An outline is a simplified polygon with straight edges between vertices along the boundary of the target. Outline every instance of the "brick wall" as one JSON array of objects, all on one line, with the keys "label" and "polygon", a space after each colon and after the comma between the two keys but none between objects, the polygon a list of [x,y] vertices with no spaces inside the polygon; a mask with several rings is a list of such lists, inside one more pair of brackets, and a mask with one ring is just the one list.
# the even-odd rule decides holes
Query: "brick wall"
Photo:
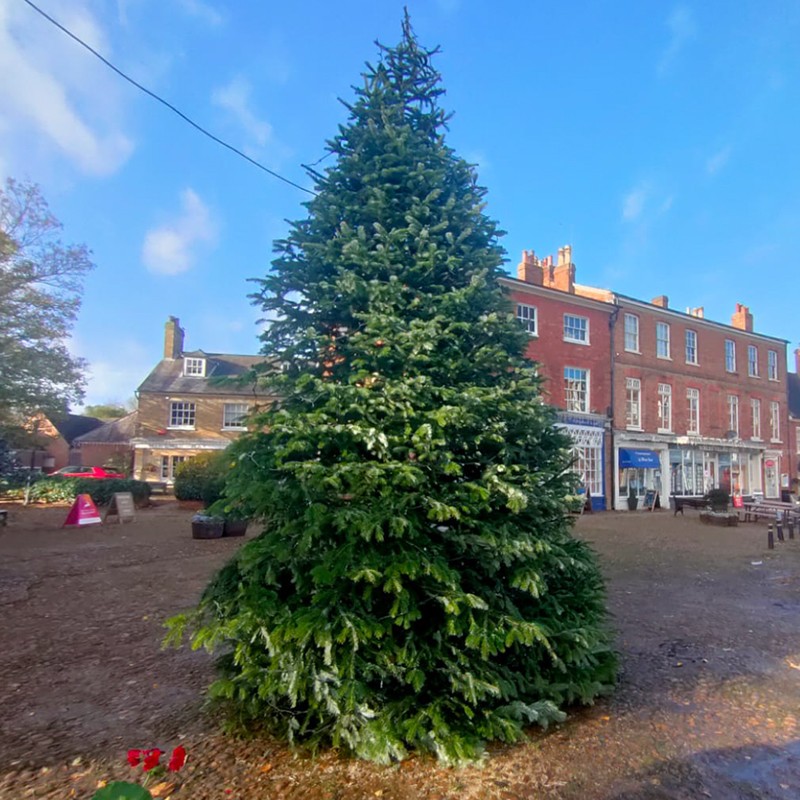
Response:
[{"label": "brick wall", "polygon": [[[688,409],[686,389],[697,388],[700,394],[700,436],[722,438],[729,429],[728,395],[739,397],[739,438],[750,439],[753,435],[751,399],[761,400],[761,439],[770,445],[770,403],[779,403],[781,445],[774,446],[788,454],[789,437],[786,386],[786,349],[782,342],[765,341],[744,331],[716,326],[700,318],[666,313],[655,307],[629,303],[622,299],[620,313],[615,329],[616,391],[614,414],[615,427],[624,429],[626,417],[626,377],[641,379],[642,405],[642,427],[646,432],[657,433],[658,383],[672,386],[672,431],[679,435],[687,433]],[[639,322],[639,354],[625,350],[625,313],[637,315]],[[657,354],[656,327],[659,322],[669,325],[670,359],[660,358]],[[686,330],[696,332],[697,364],[686,362]],[[726,340],[734,341],[736,358],[735,371],[726,370]],[[758,377],[748,374],[748,349],[751,345],[757,349]],[[768,378],[768,351],[775,351],[778,365],[777,381]]]},{"label": "brick wall", "polygon": [[[225,403],[245,403],[251,408],[254,404],[253,398],[246,395],[170,395],[168,400],[164,394],[141,393],[139,399],[137,436],[150,437],[157,436],[162,429],[170,438],[203,439],[219,438],[233,441],[242,431],[223,429],[223,411]],[[171,402],[195,402],[195,430],[169,429]]]},{"label": "brick wall", "polygon": [[[612,310],[610,306],[558,291],[525,286],[508,282],[509,294],[515,307],[519,304],[536,307],[537,335],[531,336],[526,355],[539,362],[540,373],[544,379],[543,387],[546,401],[559,408],[565,408],[564,367],[573,367],[590,370],[590,412],[605,415],[610,404],[610,347],[609,318]],[[589,346],[564,340],[564,314],[587,318],[589,325]]]}]

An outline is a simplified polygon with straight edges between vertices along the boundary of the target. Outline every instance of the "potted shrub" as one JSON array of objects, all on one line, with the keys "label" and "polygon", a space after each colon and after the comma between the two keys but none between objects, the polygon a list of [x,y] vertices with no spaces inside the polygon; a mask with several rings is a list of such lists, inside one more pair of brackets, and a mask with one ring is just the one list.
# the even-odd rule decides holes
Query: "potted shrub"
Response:
[{"label": "potted shrub", "polygon": [[730,498],[729,493],[725,490],[720,488],[710,489],[705,498],[713,511],[718,512],[726,512],[728,508]]},{"label": "potted shrub", "polygon": [[227,537],[244,536],[246,532],[249,522],[249,516],[242,508],[229,506],[224,500],[219,499],[208,508],[207,513],[215,517],[223,519],[224,523],[222,535]]},{"label": "potted shrub", "polygon": [[635,489],[632,485],[629,489],[627,500],[628,509],[631,511],[637,510],[639,501],[638,495],[636,493]]},{"label": "potted shrub", "polygon": [[221,538],[224,533],[225,520],[221,517],[198,513],[192,517],[192,537],[195,539],[210,539]]}]

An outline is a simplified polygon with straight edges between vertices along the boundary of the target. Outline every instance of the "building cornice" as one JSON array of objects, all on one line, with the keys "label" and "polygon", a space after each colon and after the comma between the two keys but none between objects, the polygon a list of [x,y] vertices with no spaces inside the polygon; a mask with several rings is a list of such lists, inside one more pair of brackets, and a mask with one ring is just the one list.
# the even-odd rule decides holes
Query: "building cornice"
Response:
[{"label": "building cornice", "polygon": [[575,305],[600,311],[609,314],[614,312],[614,304],[588,297],[530,283],[508,276],[499,277],[499,282],[511,289],[539,297],[557,300],[563,303]]},{"label": "building cornice", "polygon": [[618,293],[613,293],[617,304],[624,310],[629,307],[641,308],[653,313],[657,313],[675,317],[690,323],[694,326],[700,326],[709,327],[724,331],[730,334],[756,338],[770,342],[779,343],[785,346],[789,344],[788,340],[738,328],[724,323],[714,321],[704,317],[700,317],[684,312],[650,303]]}]

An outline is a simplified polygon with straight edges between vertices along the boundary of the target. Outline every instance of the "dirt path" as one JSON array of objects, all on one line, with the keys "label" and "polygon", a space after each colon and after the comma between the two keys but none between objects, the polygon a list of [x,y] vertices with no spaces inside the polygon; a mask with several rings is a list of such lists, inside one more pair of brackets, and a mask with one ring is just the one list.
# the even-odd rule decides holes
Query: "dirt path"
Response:
[{"label": "dirt path", "polygon": [[453,771],[416,757],[389,770],[340,758],[329,752],[312,761],[265,740],[235,741],[219,734],[216,721],[203,715],[201,693],[213,674],[206,654],[160,649],[163,618],[192,604],[215,569],[240,546],[242,540],[194,541],[189,534],[190,513],[168,504],[140,512],[132,525],[60,530],[66,509],[11,509],[11,520],[0,537],[0,798],[90,798],[99,781],[130,777],[124,758],[126,748],[184,744],[190,755],[183,786],[172,794],[176,800],[291,798],[380,798],[395,800],[426,798],[615,798],[661,800],[668,798],[796,798],[800,789],[800,538],[767,552],[765,527],[711,528],[699,525],[696,514],[598,514],[579,518],[576,530],[600,552],[624,666],[617,694],[593,708],[575,713],[567,723],[514,748],[493,748],[485,767]]}]

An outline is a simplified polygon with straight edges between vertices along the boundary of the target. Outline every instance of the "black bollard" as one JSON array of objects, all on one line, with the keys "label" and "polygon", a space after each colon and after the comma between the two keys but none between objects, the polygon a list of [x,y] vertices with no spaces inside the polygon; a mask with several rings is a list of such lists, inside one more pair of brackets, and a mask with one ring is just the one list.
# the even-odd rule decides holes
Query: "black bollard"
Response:
[{"label": "black bollard", "polygon": [[769,522],[768,529],[768,534],[767,539],[768,549],[774,549],[773,525]]},{"label": "black bollard", "polygon": [[776,525],[777,539],[782,542],[785,541],[783,531],[783,527],[782,518],[780,515],[776,515]]},{"label": "black bollard", "polygon": [[789,539],[794,539],[794,519],[790,513],[787,517],[787,524]]}]

